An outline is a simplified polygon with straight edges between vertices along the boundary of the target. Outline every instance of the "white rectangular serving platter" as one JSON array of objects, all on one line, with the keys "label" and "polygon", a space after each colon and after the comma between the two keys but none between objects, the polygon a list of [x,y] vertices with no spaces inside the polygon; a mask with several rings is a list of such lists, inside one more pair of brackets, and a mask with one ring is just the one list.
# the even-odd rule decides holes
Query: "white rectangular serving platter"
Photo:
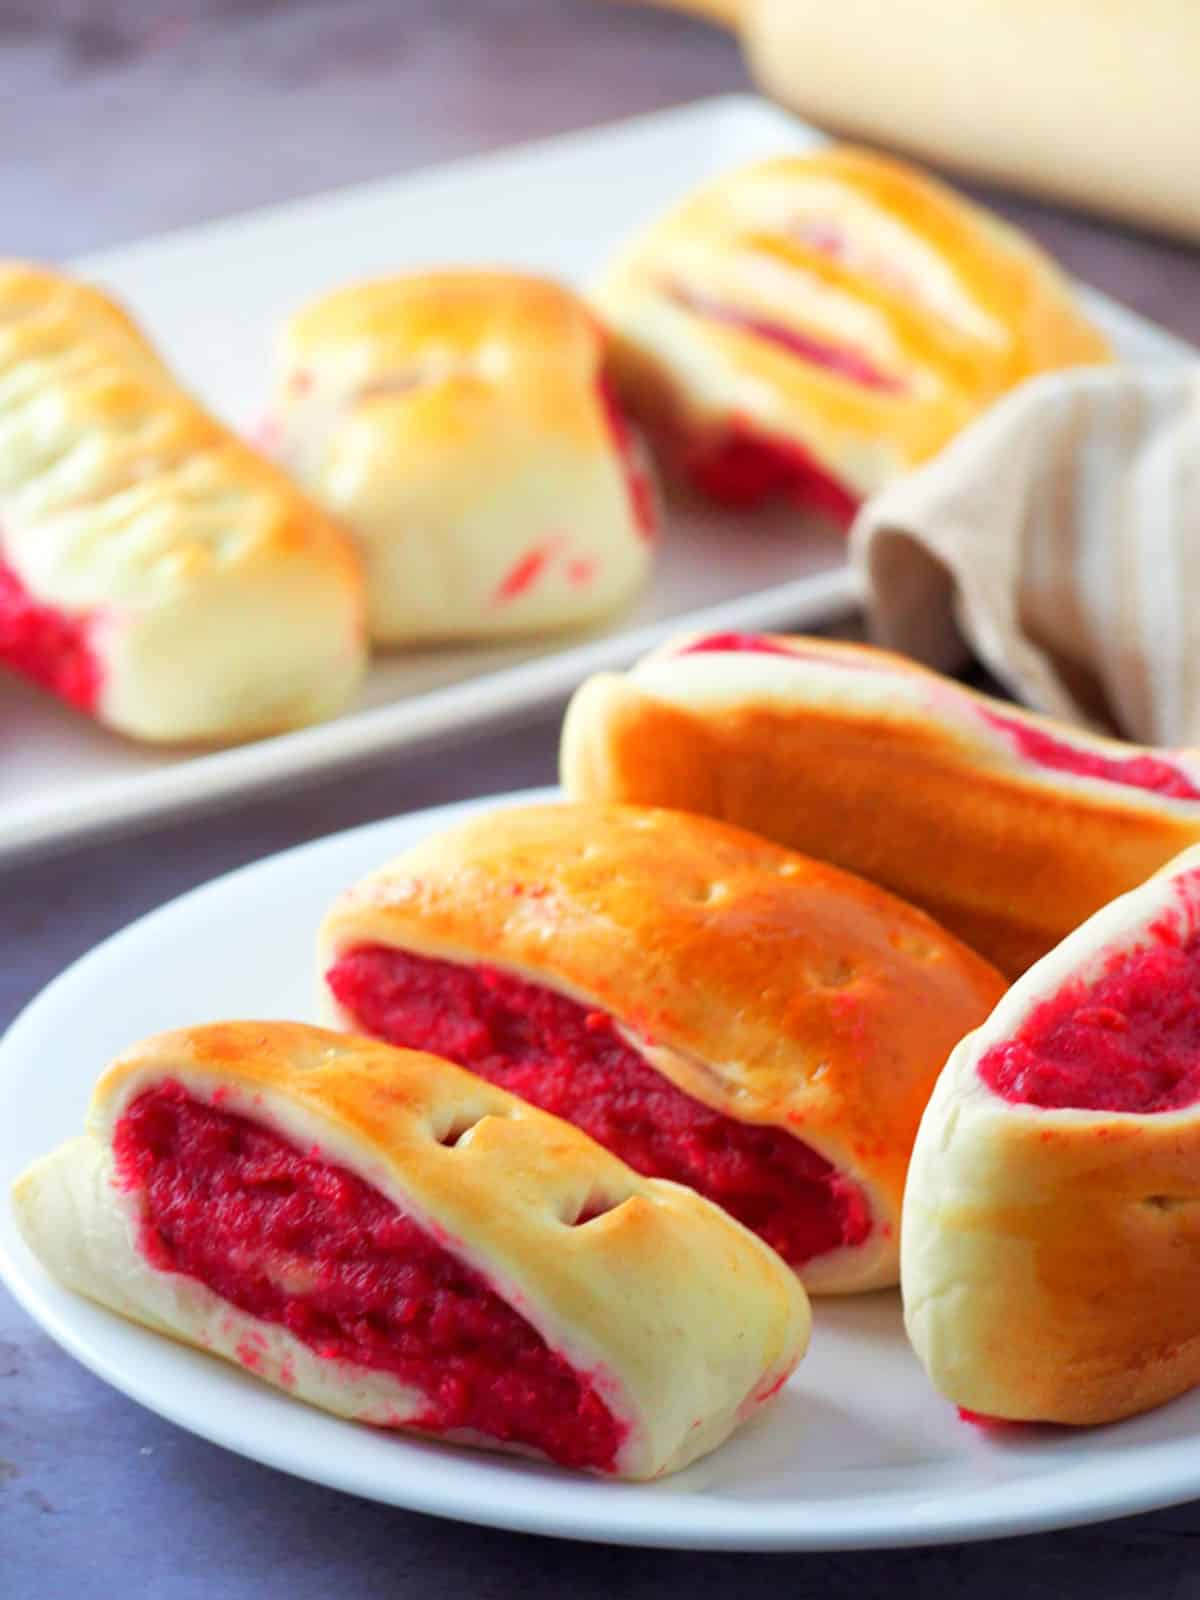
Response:
[{"label": "white rectangular serving platter", "polygon": [[[730,96],[539,144],[263,210],[81,259],[75,267],[113,289],[132,309],[184,380],[217,412],[243,429],[253,426],[263,407],[272,337],[281,320],[304,299],[351,279],[429,265],[471,263],[536,269],[584,286],[617,245],[699,181],[742,162],[820,142],[819,133],[752,96]],[[279,785],[298,783],[412,744],[447,741],[477,729],[512,722],[562,700],[593,671],[624,666],[673,631],[816,626],[853,610],[858,596],[840,533],[789,511],[743,523],[734,516],[691,511],[671,517],[654,579],[638,604],[601,632],[506,646],[399,654],[375,660],[359,702],[328,724],[222,751],[154,751],[123,742],[15,680],[0,681],[0,863]],[[1103,297],[1085,290],[1087,304],[1126,360],[1164,364],[1194,358],[1189,346]]]}]

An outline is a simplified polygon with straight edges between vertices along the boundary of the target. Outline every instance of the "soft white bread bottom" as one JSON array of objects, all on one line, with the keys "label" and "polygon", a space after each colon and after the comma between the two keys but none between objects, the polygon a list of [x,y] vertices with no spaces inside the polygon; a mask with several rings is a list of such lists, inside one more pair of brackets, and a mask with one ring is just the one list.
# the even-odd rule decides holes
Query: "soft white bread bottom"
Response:
[{"label": "soft white bread bottom", "polygon": [[797,1268],[809,1293],[856,1293],[896,1284],[901,1200],[911,1142],[934,1080],[954,1043],[985,1016],[1004,988],[1000,975],[920,913],[865,882],[706,818],[641,807],[554,804],[488,812],[431,836],[346,891],[331,909],[319,934],[319,962],[332,1021],[364,1032],[370,1024],[335,1001],[328,976],[341,959],[371,946],[471,967],[477,963],[611,1017],[623,1042],[669,1086],[732,1121],[781,1133],[825,1159],[865,1207],[868,1230],[801,1260]]},{"label": "soft white bread bottom", "polygon": [[363,639],[355,609],[316,573],[279,571],[256,578],[245,576],[186,595],[108,633],[109,650],[101,707],[104,721],[122,733],[151,742],[241,740],[318,722],[342,708],[363,673]]}]

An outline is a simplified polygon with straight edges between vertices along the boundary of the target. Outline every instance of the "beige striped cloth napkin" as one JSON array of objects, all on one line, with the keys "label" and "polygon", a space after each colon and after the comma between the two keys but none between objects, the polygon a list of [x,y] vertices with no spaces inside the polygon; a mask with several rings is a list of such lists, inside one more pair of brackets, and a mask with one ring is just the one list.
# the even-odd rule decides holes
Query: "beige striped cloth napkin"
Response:
[{"label": "beige striped cloth napkin", "polygon": [[863,507],[851,535],[851,553],[866,587],[870,631],[877,642],[949,672],[962,668],[972,651],[1015,696],[1036,709],[1147,745],[1200,745],[1200,370],[1183,374],[1091,367],[1034,379],[1009,395],[925,467],[888,487]]}]

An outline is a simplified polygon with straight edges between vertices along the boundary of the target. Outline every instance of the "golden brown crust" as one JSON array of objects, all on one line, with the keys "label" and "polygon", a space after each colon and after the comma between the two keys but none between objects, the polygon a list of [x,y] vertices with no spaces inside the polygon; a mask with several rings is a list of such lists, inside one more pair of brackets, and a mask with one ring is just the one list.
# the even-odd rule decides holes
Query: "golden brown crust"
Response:
[{"label": "golden brown crust", "polygon": [[471,426],[471,406],[495,410],[487,352],[503,351],[505,404],[517,410],[532,432],[567,438],[575,448],[607,452],[612,446],[594,401],[594,385],[600,369],[605,341],[600,327],[579,298],[552,280],[502,271],[444,269],[351,284],[304,307],[286,324],[280,341],[278,413],[285,420],[292,405],[301,406],[306,386],[291,387],[297,375],[322,375],[386,415],[389,399],[405,395],[407,385],[428,382],[428,372],[460,371],[458,382],[431,386],[414,423],[416,441],[428,450],[448,447]]},{"label": "golden brown crust", "polygon": [[[1200,1383],[1200,1270],[1200,1205],[1195,1201],[1196,1173],[1200,1168],[1200,1119],[1157,1127],[1150,1118],[1127,1127],[1117,1118],[1089,1118],[1084,1125],[1047,1128],[1041,1120],[1012,1118],[995,1131],[996,1146],[986,1159],[989,1175],[1005,1169],[1013,1176],[1003,1196],[968,1190],[937,1207],[936,1226],[945,1235],[973,1236],[981,1267],[961,1292],[977,1297],[968,1326],[958,1317],[938,1336],[941,1347],[957,1350],[953,1374],[939,1366],[939,1387],[955,1402],[983,1415],[1084,1426],[1115,1421],[1160,1405]],[[914,1297],[909,1313],[915,1326],[927,1309]],[[926,1208],[922,1203],[903,1226],[917,1228]]]},{"label": "golden brown crust", "polygon": [[[162,507],[180,516],[179,537],[170,544],[171,563],[185,573],[234,559],[241,563],[288,561],[297,551],[314,552],[330,565],[330,582],[357,582],[357,565],[349,539],[275,468],[202,408],[172,377],[150,344],[122,308],[96,288],[47,269],[20,263],[0,263],[0,302],[6,313],[0,328],[0,369],[45,364],[45,386],[53,387],[75,435],[111,429],[136,436],[142,448],[128,449],[124,437],[106,439],[106,449],[91,465],[95,476],[74,484],[75,492],[44,509],[65,512],[135,487],[144,493],[160,479]],[[247,521],[245,538],[219,541],[189,491],[210,489],[228,500],[244,492],[253,517]],[[5,486],[5,500],[27,487],[20,481]],[[145,475],[152,464],[156,478]]]},{"label": "golden brown crust", "polygon": [[[420,1192],[423,1203],[440,1214],[462,1207],[464,1183],[475,1191],[466,1204],[510,1232],[534,1197],[562,1205],[564,1212],[602,1192],[618,1203],[648,1190],[619,1160],[580,1132],[441,1058],[302,1024],[230,1022],[177,1030],[152,1037],[116,1060],[97,1084],[89,1124],[106,1130],[128,1103],[130,1084],[140,1093],[149,1079],[185,1072],[246,1091],[252,1105],[256,1093],[281,1094],[293,1104],[342,1128],[359,1151],[363,1166],[375,1163]],[[476,1125],[468,1167],[448,1161],[442,1139]],[[502,1172],[506,1180],[503,1200],[489,1192]]]},{"label": "golden brown crust", "polygon": [[165,1083],[271,1128],[301,1149],[358,1174],[474,1269],[590,1381],[626,1431],[612,1471],[638,1479],[672,1471],[712,1449],[783,1383],[804,1351],[810,1329],[807,1303],[792,1274],[765,1244],[686,1187],[640,1177],[576,1129],[435,1057],[295,1024],[235,1022],[184,1029],[148,1040],[119,1058],[96,1086],[85,1139],[73,1141],[29,1169],[13,1190],[17,1216],[30,1247],[70,1286],[153,1328],[224,1355],[326,1410],[396,1426],[421,1425],[428,1400],[387,1373],[321,1358],[281,1326],[245,1315],[190,1277],[157,1269],[136,1247],[139,1193],[115,1180],[110,1148],[121,1116],[141,1094]]},{"label": "golden brown crust", "polygon": [[[1200,854],[1192,849],[1141,887],[1105,908],[1016,983],[986,1025],[956,1050],[932,1097],[918,1136],[905,1204],[902,1255],[906,1322],[914,1345],[936,1386],[958,1405],[998,1418],[1082,1425],[1115,1421],[1159,1405],[1200,1383],[1200,1217],[1196,1177],[1200,1167],[1200,1107],[1152,1114],[1041,1108],[1008,1102],[990,1090],[977,1075],[980,1061],[995,1044],[1013,1035],[1034,1005],[1108,961],[1116,950],[1145,940],[1156,919],[1182,916],[1196,926],[1195,884]],[[1193,881],[1187,898],[1173,892],[1184,877]]]},{"label": "golden brown crust", "polygon": [[414,347],[433,341],[475,351],[491,337],[511,330],[516,348],[536,357],[540,342],[552,343],[554,359],[578,362],[584,371],[593,368],[600,335],[594,321],[576,296],[551,279],[502,270],[444,268],[358,281],[311,302],[288,321],[284,348],[297,358],[362,342],[373,359],[386,366],[409,355]]},{"label": "golden brown crust", "polygon": [[98,615],[106,621],[91,640],[104,680],[95,715],[122,731],[153,740],[236,738],[296,725],[326,712],[346,694],[363,667],[364,598],[361,571],[351,540],[338,525],[181,388],[121,308],[98,290],[51,270],[18,263],[0,263],[0,365],[12,438],[0,500],[0,553],[33,598],[89,626]]},{"label": "golden brown crust", "polygon": [[[831,146],[810,153],[772,158],[726,174],[687,199],[623,251],[598,289],[597,302],[616,335],[610,362],[624,398],[669,451],[690,455],[731,422],[802,444],[829,471],[861,495],[932,454],[999,395],[1036,372],[1110,359],[1108,343],[1077,309],[1063,274],[1030,240],[914,167],[852,147]],[[803,342],[828,344],[867,359],[879,381],[855,379],[852,369],[806,357],[712,312],[716,307],[774,324]]]},{"label": "golden brown crust", "polygon": [[511,969],[584,1000],[615,1016],[662,1072],[695,1098],[736,1119],[782,1127],[858,1178],[868,1192],[877,1223],[871,1283],[859,1284],[855,1262],[845,1261],[845,1279],[805,1275],[810,1287],[863,1287],[894,1280],[895,1242],[878,1237],[895,1227],[912,1138],[937,1072],[956,1041],[983,1018],[1004,988],[999,976],[929,919],[867,883],[715,822],[674,812],[603,806],[539,806],[484,814],[425,841],[342,896],[321,932],[323,969],[352,947],[381,944]]},{"label": "golden brown crust", "polygon": [[350,285],[297,312],[279,340],[272,426],[280,454],[316,496],[355,531],[367,571],[372,635],[385,644],[537,633],[592,622],[623,604],[645,578],[650,563],[649,481],[614,416],[600,377],[605,337],[592,315],[572,292],[549,281],[511,273],[443,269]]},{"label": "golden brown crust", "polygon": [[[679,807],[720,818],[869,878],[923,909],[1012,977],[1020,973],[1099,907],[1140,881],[1200,835],[1200,806],[1168,800],[1120,784],[1083,783],[1034,767],[970,726],[979,708],[1120,759],[1161,754],[1090,737],[982,696],[887,652],[816,639],[775,639],[780,648],[797,648],[796,683],[749,684],[744,692],[704,698],[689,689],[689,675],[711,671],[712,657],[680,657],[671,686],[662,674],[599,675],[582,686],[568,711],[561,754],[563,784],[576,799]],[[855,676],[855,693],[805,670],[809,659]],[[902,674],[914,693],[889,697],[883,674]]]},{"label": "golden brown crust", "polygon": [[0,300],[7,310],[2,328],[3,350],[48,360],[63,354],[75,345],[84,326],[111,348],[121,350],[127,361],[158,377],[168,373],[149,340],[125,310],[99,288],[33,262],[0,258]]}]

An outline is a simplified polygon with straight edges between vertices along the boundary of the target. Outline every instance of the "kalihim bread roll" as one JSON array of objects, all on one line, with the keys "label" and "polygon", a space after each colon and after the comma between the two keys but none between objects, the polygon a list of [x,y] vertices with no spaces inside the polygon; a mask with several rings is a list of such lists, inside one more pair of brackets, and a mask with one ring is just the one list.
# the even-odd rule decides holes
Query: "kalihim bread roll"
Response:
[{"label": "kalihim bread roll", "polygon": [[902,1232],[902,1270],[906,1323],[914,1347],[940,1392],[981,1418],[1073,1424],[1106,1423],[1149,1409],[1200,1383],[1200,894],[1200,848],[1192,848],[1144,884],[1097,913],[1016,983],[986,1022],[954,1051],[922,1121],[906,1192]]},{"label": "kalihim bread roll", "polygon": [[778,495],[814,506],[847,522],[860,501],[938,450],[1005,392],[1037,372],[1108,360],[1107,342],[1082,313],[1063,274],[1030,240],[921,172],[881,156],[837,147],[767,160],[724,175],[686,200],[621,252],[595,290],[596,303],[615,336],[608,362],[619,391],[672,473],[720,501],[745,507]]},{"label": "kalihim bread roll", "polygon": [[1138,883],[1200,835],[1200,760],[1191,752],[1151,750],[1086,733],[977,694],[900,656],[862,646],[817,639],[720,634],[675,641],[623,674],[601,674],[582,685],[566,713],[561,750],[562,782],[575,799],[671,806],[718,817],[872,879],[922,908],[1014,977],[1103,904]]},{"label": "kalihim bread roll", "polygon": [[656,525],[655,496],[639,446],[602,374],[605,334],[580,299],[551,281],[498,271],[444,270],[361,283],[328,294],[295,313],[281,333],[274,407],[267,431],[287,466],[356,534],[367,572],[372,637],[385,644],[536,633],[595,622],[631,598],[650,571]]},{"label": "kalihim bread roll", "polygon": [[365,667],[365,594],[353,543],[331,518],[182,390],[123,311],[101,292],[48,269],[0,262],[0,661],[120,733],[148,741],[228,741],[285,730],[326,716],[342,706]]},{"label": "kalihim bread roll", "polygon": [[900,1204],[912,1137],[936,1075],[957,1039],[981,1021],[1004,988],[1000,976],[927,917],[865,882],[707,819],[645,808],[548,805],[480,814],[424,841],[347,892],[328,914],[319,945],[328,1014],[347,1028],[446,1056],[579,1126],[641,1172],[690,1184],[761,1235],[799,1272],[810,1291],[847,1292],[895,1283]]},{"label": "kalihim bread roll", "polygon": [[295,1024],[230,1023],[191,1028],[150,1040],[122,1056],[97,1085],[85,1133],[29,1168],[13,1191],[18,1222],[30,1247],[64,1284],[135,1321],[229,1360],[314,1406],[358,1421],[531,1455],[611,1477],[659,1477],[710,1451],[782,1386],[805,1350],[809,1307],[793,1275],[758,1239],[689,1189],[639,1176],[580,1132],[444,1061]]}]

